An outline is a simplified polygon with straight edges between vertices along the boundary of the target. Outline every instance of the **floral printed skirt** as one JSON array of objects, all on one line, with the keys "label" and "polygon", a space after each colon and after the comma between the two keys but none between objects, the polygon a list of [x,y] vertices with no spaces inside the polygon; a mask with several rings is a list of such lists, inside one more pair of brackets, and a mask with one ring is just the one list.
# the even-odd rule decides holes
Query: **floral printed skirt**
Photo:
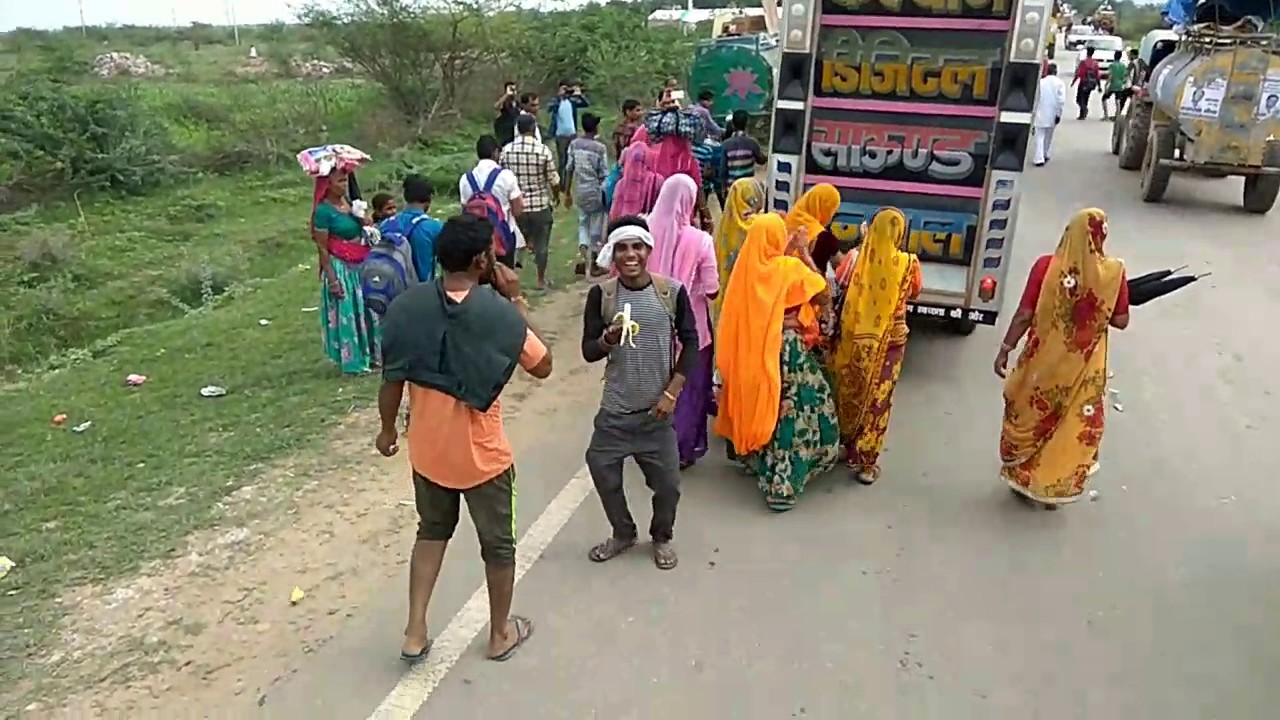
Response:
[{"label": "floral printed skirt", "polygon": [[358,264],[353,266],[333,256],[330,260],[336,276],[344,291],[343,299],[335,299],[330,293],[323,277],[321,277],[321,300],[322,339],[326,356],[337,365],[344,374],[366,373],[381,363],[378,318],[365,306]]},{"label": "floral printed skirt", "polygon": [[781,357],[781,404],[778,422],[770,442],[759,450],[739,458],[744,467],[755,476],[770,508],[776,511],[790,510],[810,479],[833,468],[838,461],[840,436],[831,390],[818,357],[806,347],[799,332],[785,329]]}]

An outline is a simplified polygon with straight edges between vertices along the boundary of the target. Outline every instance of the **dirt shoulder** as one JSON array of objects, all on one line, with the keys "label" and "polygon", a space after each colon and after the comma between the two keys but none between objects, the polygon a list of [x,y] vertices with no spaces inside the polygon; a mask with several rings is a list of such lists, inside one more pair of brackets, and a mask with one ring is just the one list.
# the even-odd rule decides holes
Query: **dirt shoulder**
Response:
[{"label": "dirt shoulder", "polygon": [[[180,717],[197,706],[205,716],[238,717],[250,712],[273,686],[338,632],[388,580],[405,575],[408,550],[402,529],[415,522],[405,461],[383,461],[371,447],[377,421],[373,410],[352,413],[322,449],[277,463],[223,501],[219,525],[189,537],[177,559],[156,563],[124,582],[76,588],[60,600],[67,617],[58,632],[60,651],[44,661],[48,684],[31,689],[44,699],[14,710],[29,718],[137,717]],[[535,312],[535,324],[554,351],[555,373],[543,383],[519,376],[503,395],[508,432],[517,447],[555,431],[539,418],[566,402],[581,401],[600,392],[578,351],[584,290],[557,294]],[[288,603],[294,586],[307,594],[297,605]]]}]

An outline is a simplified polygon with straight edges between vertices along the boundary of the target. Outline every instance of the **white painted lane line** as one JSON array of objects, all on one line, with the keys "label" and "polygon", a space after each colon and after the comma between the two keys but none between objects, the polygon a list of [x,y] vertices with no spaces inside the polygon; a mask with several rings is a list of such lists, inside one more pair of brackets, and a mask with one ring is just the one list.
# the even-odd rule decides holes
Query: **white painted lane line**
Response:
[{"label": "white painted lane line", "polygon": [[[489,613],[487,590],[482,584],[434,640],[429,659],[408,671],[367,720],[410,720],[427,700],[474,639],[487,626]],[[584,465],[569,481],[548,505],[518,543],[515,580],[517,584],[555,538],[594,487],[588,469]],[[519,597],[517,593],[515,605],[518,613]],[[531,641],[537,642],[537,632]]]}]

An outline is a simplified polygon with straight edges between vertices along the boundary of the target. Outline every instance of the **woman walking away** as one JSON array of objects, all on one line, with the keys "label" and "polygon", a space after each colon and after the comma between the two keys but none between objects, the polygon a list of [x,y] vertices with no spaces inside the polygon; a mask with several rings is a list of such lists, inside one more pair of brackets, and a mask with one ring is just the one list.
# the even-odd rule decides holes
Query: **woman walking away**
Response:
[{"label": "woman walking away", "polygon": [[752,220],[745,241],[729,279],[716,342],[716,363],[723,382],[715,431],[728,440],[745,468],[757,477],[769,507],[777,512],[791,509],[810,478],[831,469],[838,460],[839,434],[831,392],[815,353],[811,352],[804,336],[816,336],[817,318],[814,305],[829,302],[827,282],[807,253],[807,239],[802,232],[788,238],[782,217],[763,213]]},{"label": "woman walking away", "polygon": [[[1078,212],[1067,226],[1054,254],[1040,257],[1032,266],[1021,301],[994,362],[995,374],[1006,379],[1004,393],[1005,406],[1000,445],[1002,476],[1014,492],[1051,510],[1081,497],[1087,477],[1096,469],[1097,453],[1103,432],[1109,327],[1124,330],[1130,322],[1127,283],[1122,262],[1103,253],[1108,227],[1105,212],[1092,208]],[[1025,334],[1027,338],[1012,373],[1007,373],[1008,356]]]},{"label": "woman walking away", "polygon": [[610,220],[633,215],[647,215],[653,208],[661,188],[663,178],[655,172],[652,165],[653,153],[645,142],[634,142],[625,152],[625,158],[622,162],[622,176],[615,187],[609,213]]},{"label": "woman walking away", "polygon": [[820,272],[826,273],[830,261],[838,249],[838,241],[834,235],[827,230],[839,209],[840,201],[839,191],[832,185],[823,183],[814,186],[804,193],[786,215],[786,224],[789,233],[794,233],[803,228],[807,231],[808,246],[811,254]]},{"label": "woman walking away", "polygon": [[712,336],[709,306],[712,298],[718,297],[720,288],[715,249],[710,235],[692,226],[690,220],[699,190],[691,178],[676,174],[665,181],[648,222],[655,243],[647,266],[651,272],[674,279],[688,292],[697,327],[699,348],[698,361],[687,377],[673,416],[678,443],[681,470],[690,467],[707,452],[708,445],[708,417],[714,414]]},{"label": "woman walking away", "polygon": [[[766,188],[762,182],[753,178],[743,178],[734,182],[728,192],[725,208],[722,214],[714,235],[716,253],[718,261],[718,276],[726,282],[746,237],[748,224],[751,217],[763,209],[766,196]],[[721,311],[723,292],[713,300],[713,320],[718,321]]]},{"label": "woman walking away", "polygon": [[908,231],[906,216],[897,208],[883,208],[877,212],[867,226],[864,239],[846,277],[836,279],[846,287],[835,337],[830,369],[834,378],[841,434],[847,450],[847,462],[859,483],[870,485],[878,479],[880,472],[878,461],[888,426],[893,392],[901,371],[908,331],[906,324],[906,303],[918,295],[922,285],[920,265],[915,255],[902,251]]},{"label": "woman walking away", "polygon": [[323,342],[326,355],[346,374],[365,373],[380,363],[380,349],[378,323],[372,312],[365,306],[360,275],[360,265],[368,255],[369,247],[362,242],[363,222],[352,214],[348,193],[348,172],[336,168],[329,175],[316,178],[311,230],[318,252],[318,262],[323,283],[321,316]]}]

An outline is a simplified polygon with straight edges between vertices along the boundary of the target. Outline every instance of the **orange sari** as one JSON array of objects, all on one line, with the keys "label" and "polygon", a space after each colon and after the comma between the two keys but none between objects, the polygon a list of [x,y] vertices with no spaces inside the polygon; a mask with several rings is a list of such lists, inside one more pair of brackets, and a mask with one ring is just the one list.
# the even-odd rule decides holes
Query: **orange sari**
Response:
[{"label": "orange sari", "polygon": [[[783,341],[783,320],[787,310],[799,306],[807,307],[810,300],[828,287],[826,279],[806,266],[800,259],[784,255],[788,235],[782,218],[774,214],[763,214],[753,219],[728,281],[716,339],[716,365],[723,382],[719,410],[714,428],[716,433],[732,441],[738,454],[750,453],[768,444],[778,420],[781,391],[780,353]],[[816,314],[811,310],[798,314],[803,330],[816,323]]]},{"label": "orange sari", "polygon": [[1047,270],[1025,345],[1004,385],[1005,406],[1000,445],[1002,475],[1011,489],[1037,502],[1052,505],[1074,502],[1083,494],[1088,473],[1096,458],[1104,424],[1108,329],[1125,275],[1121,261],[1106,256],[1103,249],[1108,229],[1104,211],[1092,207],[1076,214],[1067,226]]}]

